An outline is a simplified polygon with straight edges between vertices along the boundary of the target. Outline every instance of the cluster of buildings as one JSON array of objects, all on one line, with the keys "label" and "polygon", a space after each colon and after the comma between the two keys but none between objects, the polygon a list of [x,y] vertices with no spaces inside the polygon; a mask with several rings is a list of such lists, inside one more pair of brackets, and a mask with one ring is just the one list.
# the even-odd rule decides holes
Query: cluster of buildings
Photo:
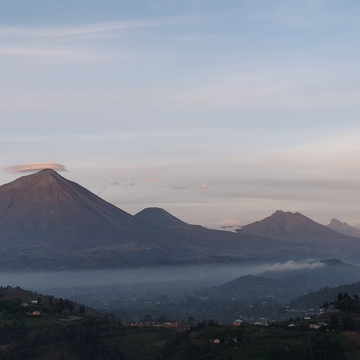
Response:
[{"label": "cluster of buildings", "polygon": [[[264,318],[262,319],[259,320],[261,321],[254,322],[253,325],[258,326],[268,326],[268,323],[266,319]],[[244,324],[244,322],[240,319],[235,320],[232,324],[234,326],[238,327]]]},{"label": "cluster of buildings", "polygon": [[[159,328],[163,327],[168,328],[178,328],[179,326],[179,322],[177,321],[156,322],[154,321],[139,321],[137,322],[124,322],[123,324],[124,326],[137,327],[152,327]],[[185,324],[181,324],[182,327]],[[190,324],[189,327],[190,329]]]}]

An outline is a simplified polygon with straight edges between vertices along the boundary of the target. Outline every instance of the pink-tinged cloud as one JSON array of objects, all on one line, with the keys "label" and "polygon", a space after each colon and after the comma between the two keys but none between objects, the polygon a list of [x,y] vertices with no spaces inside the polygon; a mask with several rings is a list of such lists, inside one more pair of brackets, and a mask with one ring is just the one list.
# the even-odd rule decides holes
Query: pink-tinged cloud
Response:
[{"label": "pink-tinged cloud", "polygon": [[215,225],[222,227],[238,227],[244,225],[241,222],[233,219],[225,219],[216,223]]},{"label": "pink-tinged cloud", "polygon": [[201,182],[198,184],[198,188],[203,189],[208,189],[208,184],[205,182]]},{"label": "pink-tinged cloud", "polygon": [[145,178],[145,181],[148,182],[161,182],[162,180],[161,178],[151,177],[147,178]]},{"label": "pink-tinged cloud", "polygon": [[10,172],[26,172],[37,171],[45,169],[53,169],[59,171],[67,171],[64,165],[52,162],[38,162],[34,163],[30,163],[6,167],[5,170],[9,171]]},{"label": "pink-tinged cloud", "polygon": [[110,179],[108,182],[108,184],[113,185],[118,185],[119,184],[117,180],[115,179]]}]

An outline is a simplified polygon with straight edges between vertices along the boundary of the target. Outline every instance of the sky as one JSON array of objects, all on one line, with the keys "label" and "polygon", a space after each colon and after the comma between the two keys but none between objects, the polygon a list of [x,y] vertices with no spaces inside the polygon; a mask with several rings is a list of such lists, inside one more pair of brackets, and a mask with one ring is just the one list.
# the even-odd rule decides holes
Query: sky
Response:
[{"label": "sky", "polygon": [[134,0],[83,0],[1,0],[0,12],[0,184],[5,184],[25,174],[8,171],[10,166],[38,162],[55,162],[67,168],[61,175],[79,184],[133,215],[147,207],[163,208],[184,221],[205,226],[244,225],[268,216],[277,210],[299,212],[322,224],[327,224],[335,217],[352,225],[360,225],[360,49],[358,45],[360,34],[360,2],[353,0]]}]

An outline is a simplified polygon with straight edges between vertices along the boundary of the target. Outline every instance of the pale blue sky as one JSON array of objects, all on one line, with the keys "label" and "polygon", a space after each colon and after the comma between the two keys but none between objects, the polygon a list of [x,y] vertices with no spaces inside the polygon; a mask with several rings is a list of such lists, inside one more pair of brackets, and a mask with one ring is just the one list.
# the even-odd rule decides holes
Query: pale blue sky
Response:
[{"label": "pale blue sky", "polygon": [[[162,207],[187,222],[209,226],[228,218],[244,224],[263,218],[278,209],[300,212],[326,225],[333,216],[353,224],[360,224],[359,164],[360,150],[360,114],[359,27],[360,3],[354,0],[252,0],[222,1],[193,0],[91,1],[2,1],[0,7],[0,157],[3,167],[42,161],[52,161],[65,165],[69,172],[64,175],[132,214],[148,206]],[[1,171],[0,184],[11,181],[21,174]]]}]

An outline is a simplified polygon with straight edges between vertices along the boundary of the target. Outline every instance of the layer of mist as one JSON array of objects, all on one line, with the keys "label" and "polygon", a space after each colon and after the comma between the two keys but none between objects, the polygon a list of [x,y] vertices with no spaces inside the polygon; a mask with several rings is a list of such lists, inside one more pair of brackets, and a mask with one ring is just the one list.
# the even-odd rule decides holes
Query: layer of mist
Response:
[{"label": "layer of mist", "polygon": [[16,286],[43,294],[66,298],[103,311],[112,313],[124,320],[138,320],[146,315],[184,320],[191,316],[199,320],[212,318],[218,321],[227,322],[242,315],[254,319],[259,313],[274,319],[280,319],[287,315],[283,307],[293,299],[307,292],[320,290],[320,288],[354,282],[360,277],[360,268],[334,259],[325,261],[292,261],[272,263],[251,262],[218,264],[208,264],[192,266],[176,266],[148,267],[128,269],[39,272],[9,272],[0,274],[0,286]]},{"label": "layer of mist", "polygon": [[19,286],[25,289],[36,291],[40,291],[51,288],[63,288],[65,289],[77,286],[86,286],[120,284],[143,283],[154,283],[158,282],[170,284],[185,281],[214,285],[218,285],[244,275],[250,274],[259,271],[255,270],[265,265],[257,262],[253,263],[210,264],[191,266],[174,266],[154,267],[132,268],[128,269],[84,270],[69,271],[23,272],[19,271],[13,272],[2,272],[0,275],[0,284],[3,286]]}]

